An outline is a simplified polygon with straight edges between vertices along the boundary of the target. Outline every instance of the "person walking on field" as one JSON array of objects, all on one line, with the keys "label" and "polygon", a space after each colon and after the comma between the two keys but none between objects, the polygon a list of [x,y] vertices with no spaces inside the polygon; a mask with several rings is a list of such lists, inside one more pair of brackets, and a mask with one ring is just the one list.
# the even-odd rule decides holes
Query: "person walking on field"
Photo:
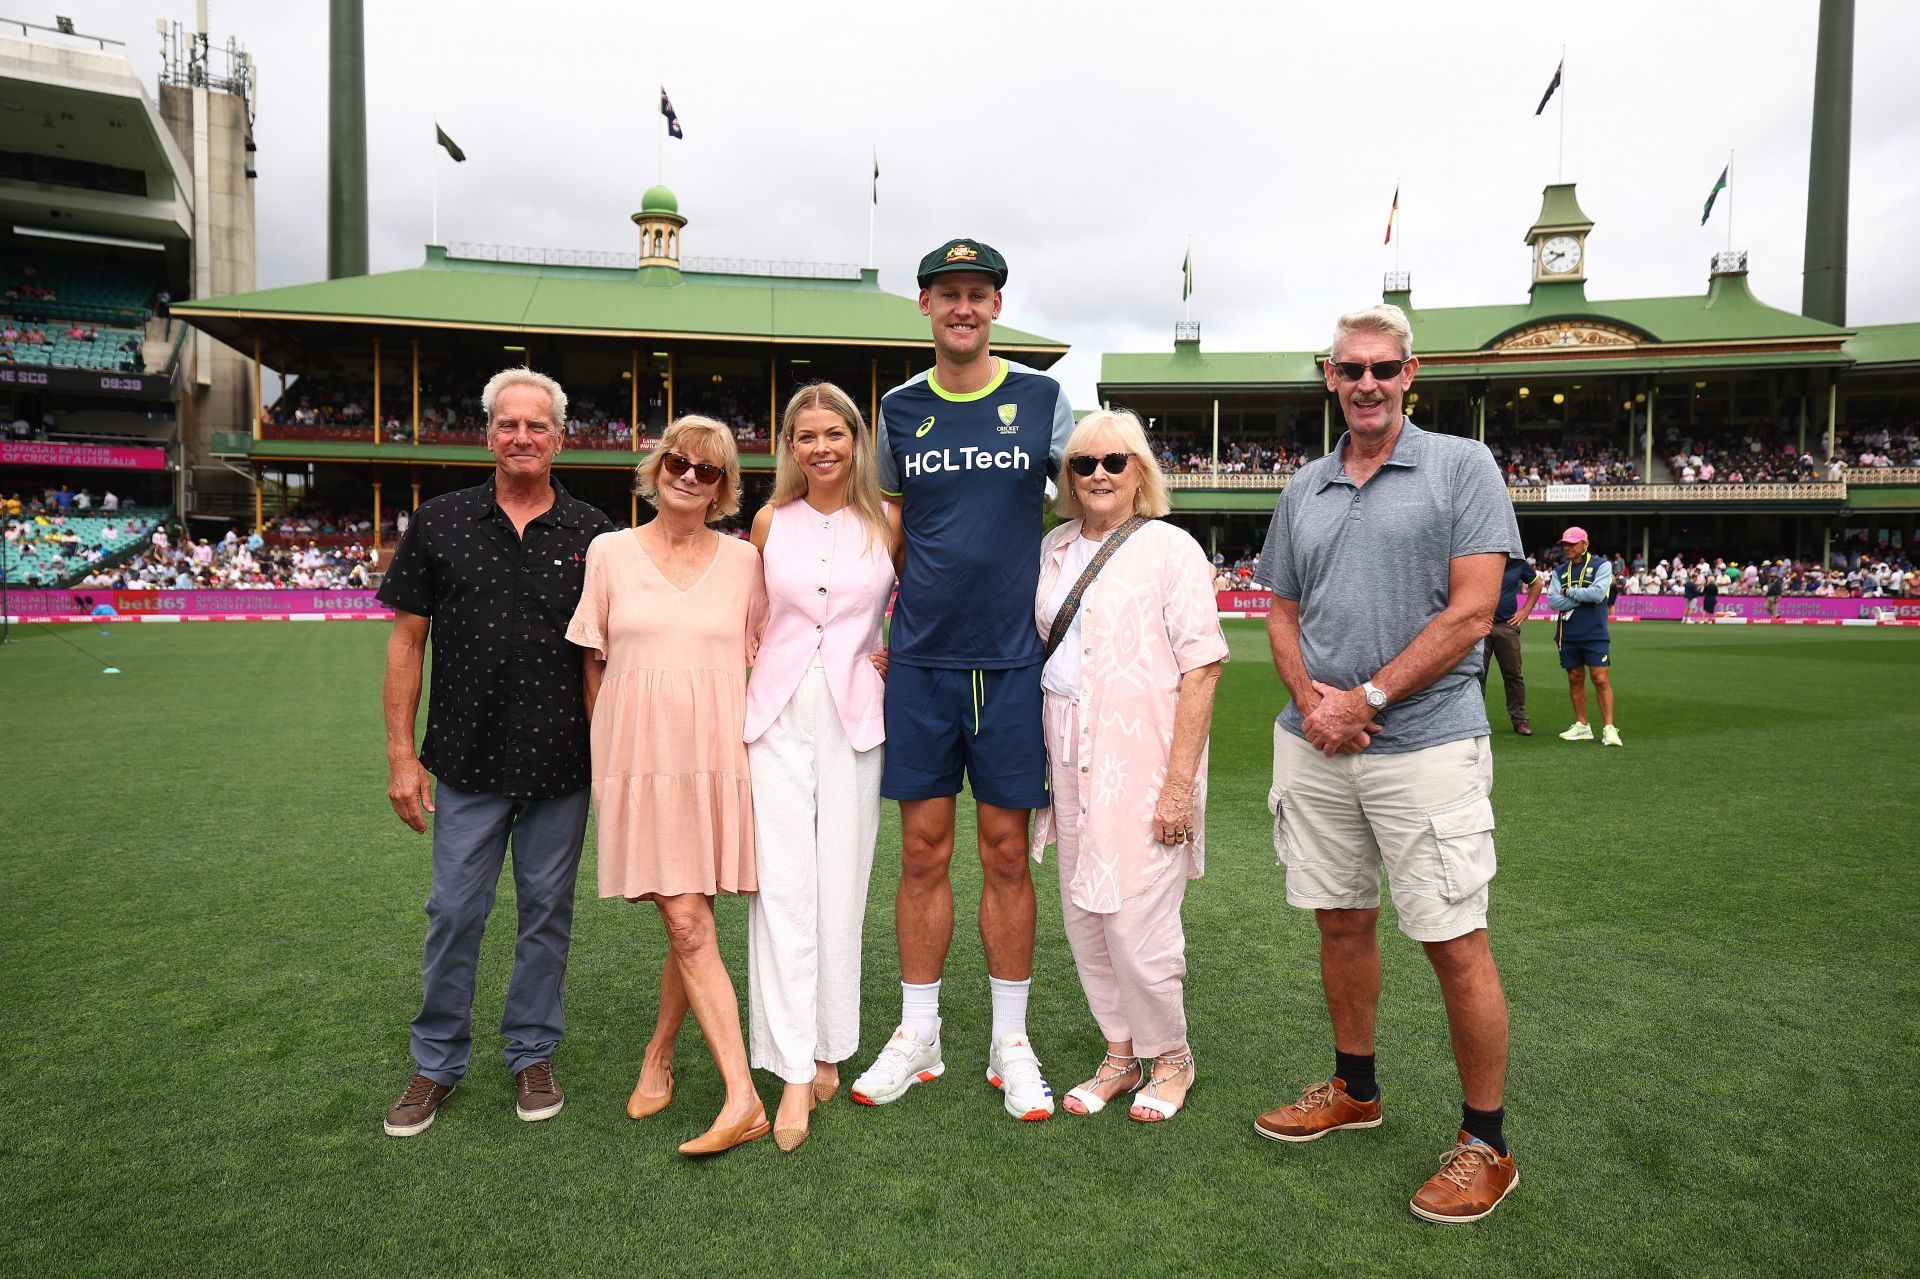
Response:
[{"label": "person walking on field", "polygon": [[1044,651],[1030,612],[1038,581],[1043,502],[1074,424],[1068,399],[1055,379],[990,354],[991,323],[1001,313],[1007,265],[997,250],[977,240],[956,238],[929,253],[919,264],[920,309],[931,320],[935,365],[883,397],[876,439],[880,488],[901,502],[905,547],[885,691],[886,753],[880,793],[901,805],[902,865],[895,914],[903,980],[901,1025],[850,1092],[856,1103],[881,1105],[944,1073],[938,999],[955,915],[949,870],[954,848],[957,795],[966,777],[974,794],[983,883],[979,915],[993,1007],[986,1073],[1011,1117],[1036,1122],[1054,1114],[1054,1100],[1025,1026],[1037,908],[1027,857],[1030,811],[1048,804],[1041,679]]},{"label": "person walking on field", "polygon": [[[540,1121],[559,1113],[564,1101],[552,1060],[564,1032],[563,996],[577,876],[588,812],[589,748],[581,653],[564,634],[583,587],[585,554],[594,537],[613,527],[604,512],[574,499],[550,475],[567,409],[565,391],[549,377],[523,368],[501,371],[480,396],[495,470],[484,483],[431,499],[420,507],[382,583],[378,599],[396,611],[383,688],[391,806],[416,833],[432,828],[432,877],[422,975],[423,1001],[410,1033],[415,1074],[384,1117],[387,1135],[407,1138],[425,1130],[466,1072],[471,1052],[472,1006],[482,936],[511,841],[519,935],[501,1023],[507,1068],[516,1079],[516,1113],[521,1120]],[[425,744],[416,756],[413,735],[428,641],[434,654]]]},{"label": "person walking on field", "polygon": [[1477,1221],[1493,1211],[1519,1179],[1503,1130],[1508,1047],[1508,1009],[1488,939],[1489,884],[1496,871],[1489,726],[1476,677],[1505,567],[1525,553],[1502,474],[1484,443],[1420,430],[1402,412],[1416,369],[1409,324],[1400,308],[1383,304],[1339,319],[1325,376],[1349,428],[1332,452],[1300,469],[1280,496],[1261,556],[1259,581],[1275,595],[1267,623],[1273,661],[1292,698],[1276,722],[1271,807],[1289,904],[1316,913],[1323,985],[1333,1030],[1334,1074],[1254,1121],[1258,1136],[1293,1144],[1381,1124],[1384,1110],[1376,1075],[1375,1022],[1382,981],[1378,925],[1382,872],[1390,885],[1401,931],[1422,944],[1441,986],[1464,1102],[1457,1138],[1409,1206],[1423,1220],[1445,1224]]},{"label": "person walking on field", "polygon": [[[1502,674],[1507,711],[1515,734],[1530,737],[1532,732],[1526,708],[1526,689],[1522,669],[1522,650],[1520,631],[1546,584],[1546,578],[1526,560],[1517,558],[1509,562],[1502,579],[1491,631],[1483,645],[1479,682],[1484,693],[1491,666],[1497,660]],[[1524,589],[1525,601],[1516,605],[1516,600]]]},{"label": "person walking on field", "polygon": [[1602,727],[1600,739],[1603,746],[1622,747],[1623,742],[1614,721],[1614,694],[1611,683],[1610,632],[1606,611],[1611,587],[1611,565],[1605,558],[1591,555],[1586,531],[1578,526],[1566,528],[1560,540],[1564,563],[1553,572],[1548,590],[1548,606],[1558,614],[1555,636],[1562,667],[1566,671],[1575,722],[1558,736],[1567,741],[1593,741],[1594,734],[1589,717],[1586,683],[1590,678],[1599,704]]}]

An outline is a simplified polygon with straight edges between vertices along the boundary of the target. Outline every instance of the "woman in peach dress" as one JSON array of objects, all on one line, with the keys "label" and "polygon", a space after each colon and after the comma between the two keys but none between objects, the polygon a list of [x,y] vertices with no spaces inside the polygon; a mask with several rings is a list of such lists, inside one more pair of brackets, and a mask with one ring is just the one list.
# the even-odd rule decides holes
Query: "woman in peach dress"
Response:
[{"label": "woman in peach dress", "polygon": [[599,535],[589,547],[581,599],[567,638],[585,649],[600,896],[654,901],[669,935],[658,1017],[627,1112],[637,1120],[665,1109],[673,1093],[672,1060],[678,1032],[691,1007],[726,1085],[725,1104],[708,1132],[679,1147],[685,1155],[714,1154],[766,1135],[771,1128],[749,1073],[736,992],[717,945],[712,897],[756,889],[750,781],[743,737],[746,667],[767,610],[758,552],[751,544],[718,534],[709,523],[738,511],[741,484],[732,432],[712,419],[690,416],[676,420],[638,470],[638,489],[656,507],[657,517],[642,527]]}]

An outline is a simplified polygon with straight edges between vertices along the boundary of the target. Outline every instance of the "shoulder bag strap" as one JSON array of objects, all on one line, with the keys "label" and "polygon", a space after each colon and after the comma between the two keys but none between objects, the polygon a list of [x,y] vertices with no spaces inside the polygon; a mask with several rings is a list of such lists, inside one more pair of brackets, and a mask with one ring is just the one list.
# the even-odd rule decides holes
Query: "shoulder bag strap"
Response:
[{"label": "shoulder bag strap", "polygon": [[1105,538],[1101,546],[1066,596],[1052,623],[1045,648],[1045,659],[1050,659],[1065,638],[1078,611],[1082,598],[1102,569],[1128,537],[1147,522],[1144,517],[1134,515],[1117,527]]}]

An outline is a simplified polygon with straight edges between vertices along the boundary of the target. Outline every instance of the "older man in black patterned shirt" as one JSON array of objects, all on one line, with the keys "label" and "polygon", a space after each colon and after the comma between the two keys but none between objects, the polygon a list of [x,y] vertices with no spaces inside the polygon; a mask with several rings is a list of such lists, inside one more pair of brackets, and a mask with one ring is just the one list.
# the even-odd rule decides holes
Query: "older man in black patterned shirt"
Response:
[{"label": "older man in black patterned shirt", "polygon": [[[613,525],[604,513],[569,496],[550,474],[566,417],[566,395],[554,380],[526,369],[509,369],[489,380],[482,397],[495,472],[485,483],[431,499],[415,513],[378,594],[396,612],[383,690],[392,806],[403,823],[423,833],[433,813],[432,877],[423,968],[423,1003],[410,1031],[416,1073],[384,1119],[389,1136],[408,1137],[425,1130],[465,1072],[471,1052],[472,997],[483,930],[511,838],[519,930],[501,1029],[520,1120],[544,1120],[559,1112],[564,1101],[552,1060],[565,1028],[562,1002],[576,880],[588,810],[590,771],[581,654],[564,636],[581,594],[587,545]],[[414,729],[428,638],[435,655],[424,748],[415,754]]]}]

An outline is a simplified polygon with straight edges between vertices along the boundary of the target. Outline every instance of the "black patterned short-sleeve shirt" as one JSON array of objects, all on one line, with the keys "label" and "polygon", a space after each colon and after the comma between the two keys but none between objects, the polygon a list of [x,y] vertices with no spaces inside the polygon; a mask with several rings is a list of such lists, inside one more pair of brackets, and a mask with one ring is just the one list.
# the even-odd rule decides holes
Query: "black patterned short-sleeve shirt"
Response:
[{"label": "black patterned short-sleeve shirt", "polygon": [[431,499],[418,509],[392,560],[377,596],[390,607],[430,618],[431,672],[427,728],[420,761],[435,777],[461,791],[543,800],[573,793],[590,785],[588,721],[585,712],[581,649],[566,641],[565,632],[582,592],[586,551],[594,537],[614,527],[603,511],[572,498],[556,480],[553,507],[527,524],[522,537],[495,501],[494,480]]}]

